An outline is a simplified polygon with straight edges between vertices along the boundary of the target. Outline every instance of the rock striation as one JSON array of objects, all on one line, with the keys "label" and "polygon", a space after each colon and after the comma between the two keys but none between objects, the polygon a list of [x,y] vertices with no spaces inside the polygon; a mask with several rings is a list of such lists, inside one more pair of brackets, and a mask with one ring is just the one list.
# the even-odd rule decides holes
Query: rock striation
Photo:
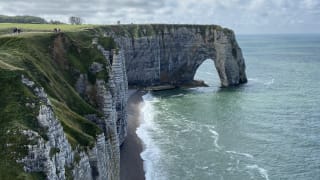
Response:
[{"label": "rock striation", "polygon": [[244,59],[240,48],[237,43],[235,36],[232,30],[226,29],[213,25],[126,25],[118,27],[105,27],[106,34],[115,38],[118,44],[124,52],[126,64],[128,79],[130,85],[146,86],[161,85],[171,85],[178,86],[191,83],[198,68],[206,59],[211,59],[215,62],[215,67],[219,75],[222,87],[235,86],[247,82]]},{"label": "rock striation", "polygon": [[23,130],[21,133],[27,136],[29,141],[30,140],[37,142],[32,145],[27,146],[28,151],[28,155],[22,159],[18,161],[24,164],[24,170],[27,172],[44,172],[48,179],[58,180],[59,179],[65,179],[65,167],[70,166],[73,161],[74,155],[71,146],[68,141],[65,135],[61,124],[55,116],[53,110],[51,103],[46,94],[43,88],[35,87],[35,83],[26,78],[22,75],[22,83],[23,83],[30,88],[32,88],[34,93],[38,98],[40,103],[39,114],[37,119],[42,128],[47,129],[46,133],[48,140],[46,140],[40,136],[37,132],[30,130]]}]

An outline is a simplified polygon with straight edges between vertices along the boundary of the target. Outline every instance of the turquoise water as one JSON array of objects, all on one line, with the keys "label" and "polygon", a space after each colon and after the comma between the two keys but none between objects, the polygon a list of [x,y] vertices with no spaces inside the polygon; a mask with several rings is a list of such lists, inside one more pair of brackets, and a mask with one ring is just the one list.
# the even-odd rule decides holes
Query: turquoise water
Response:
[{"label": "turquoise water", "polygon": [[138,128],[137,133],[144,143],[145,149],[141,155],[144,160],[144,164],[147,180],[167,179],[172,180],[209,180],[220,179],[228,180],[271,179],[320,180],[320,35],[281,35],[251,36],[238,36],[238,41],[243,51],[247,66],[248,84],[237,88],[225,89],[220,89],[218,76],[211,60],[205,61],[198,71],[195,78],[205,80],[211,87],[150,93],[144,96],[145,104],[142,110],[144,119],[142,125]]}]

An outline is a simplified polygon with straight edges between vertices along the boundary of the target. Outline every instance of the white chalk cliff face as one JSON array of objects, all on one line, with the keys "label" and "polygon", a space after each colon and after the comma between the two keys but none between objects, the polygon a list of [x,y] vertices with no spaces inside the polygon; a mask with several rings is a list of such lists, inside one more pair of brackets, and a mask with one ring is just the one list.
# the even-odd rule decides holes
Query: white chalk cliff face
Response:
[{"label": "white chalk cliff face", "polygon": [[[71,170],[71,175],[73,179],[82,180],[87,180],[94,179],[101,180],[106,179],[114,180],[119,179],[120,164],[120,155],[119,146],[124,140],[126,135],[127,115],[126,111],[127,95],[127,89],[128,89],[124,58],[122,51],[116,52],[110,52],[105,50],[102,46],[98,45],[98,49],[104,54],[108,66],[104,68],[109,68],[109,80],[97,79],[95,86],[97,93],[98,105],[99,110],[104,113],[102,117],[98,117],[95,115],[88,115],[87,118],[97,124],[104,132],[97,136],[95,145],[87,151],[82,151],[77,149],[72,150],[71,146],[67,139],[60,122],[54,113],[51,103],[42,87],[36,87],[34,83],[22,75],[22,83],[31,88],[39,100],[40,104],[39,114],[37,118],[40,125],[48,131],[46,131],[47,141],[36,132],[31,130],[25,130],[21,133],[28,137],[30,141],[37,142],[33,145],[28,145],[28,155],[17,162],[24,164],[24,170],[27,172],[44,172],[47,178],[51,180],[61,180],[66,179],[67,170]],[[76,86],[81,94],[87,87],[86,75],[82,74],[79,78]],[[91,71],[99,72],[102,65],[95,63],[91,66]],[[110,56],[114,60],[111,66]]]},{"label": "white chalk cliff face", "polygon": [[232,30],[226,29],[213,25],[127,25],[128,32],[122,32],[116,27],[106,27],[106,34],[113,36],[123,50],[125,55],[127,72],[129,84],[141,86],[164,85],[168,84],[178,86],[192,82],[197,69],[206,59],[213,59],[215,66],[220,78],[222,87],[235,86],[247,82],[244,59],[241,50],[236,41],[235,35]]},{"label": "white chalk cliff face", "polygon": [[25,130],[21,132],[23,134],[27,136],[29,140],[37,141],[37,143],[33,145],[28,145],[29,155],[18,161],[23,163],[25,171],[30,172],[45,172],[48,179],[65,179],[65,166],[70,165],[73,161],[73,153],[70,145],[67,140],[61,125],[54,115],[50,100],[48,98],[43,88],[35,87],[33,82],[22,76],[22,82],[26,85],[33,89],[34,94],[38,97],[41,104],[40,106],[39,113],[37,119],[39,123],[43,128],[47,129],[47,134],[48,140],[43,139],[37,132],[29,130]]}]

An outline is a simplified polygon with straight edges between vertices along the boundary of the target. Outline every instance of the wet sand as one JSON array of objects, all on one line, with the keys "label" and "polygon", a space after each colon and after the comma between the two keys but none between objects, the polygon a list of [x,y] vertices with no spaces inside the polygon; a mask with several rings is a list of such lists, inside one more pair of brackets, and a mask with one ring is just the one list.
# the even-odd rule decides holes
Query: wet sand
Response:
[{"label": "wet sand", "polygon": [[145,173],[143,169],[143,161],[140,156],[143,149],[142,143],[136,133],[136,130],[140,123],[140,109],[143,101],[142,96],[145,94],[141,91],[129,90],[129,98],[127,107],[128,117],[128,130],[126,139],[120,149],[120,180],[145,180]]}]

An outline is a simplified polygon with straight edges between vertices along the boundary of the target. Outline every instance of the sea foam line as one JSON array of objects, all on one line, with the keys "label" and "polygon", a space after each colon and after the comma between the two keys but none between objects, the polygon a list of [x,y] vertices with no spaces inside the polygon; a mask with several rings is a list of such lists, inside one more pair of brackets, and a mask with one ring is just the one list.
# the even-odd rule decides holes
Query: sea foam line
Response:
[{"label": "sea foam line", "polygon": [[154,122],[154,117],[155,113],[153,103],[158,100],[154,98],[151,94],[152,93],[148,93],[142,97],[144,102],[144,104],[141,110],[141,122],[139,127],[137,128],[136,133],[138,136],[142,141],[144,145],[144,149],[142,153],[140,155],[143,160],[143,165],[145,173],[145,176],[146,180],[161,179],[165,179],[165,176],[162,176],[156,172],[156,165],[159,161],[161,154],[160,150],[155,143],[151,135],[151,131],[152,131],[156,130],[156,126]]},{"label": "sea foam line", "polygon": [[221,149],[222,148],[218,145],[219,135],[215,130],[211,129],[209,129],[210,133],[211,131],[212,137],[214,140],[214,144],[217,149]]},{"label": "sea foam line", "polygon": [[246,168],[256,170],[258,170],[259,174],[267,180],[269,180],[268,174],[266,169],[262,168],[255,164],[253,165],[247,165]]},{"label": "sea foam line", "polygon": [[253,155],[247,153],[243,153],[234,151],[225,151],[228,153],[239,155],[244,156],[248,158],[254,159],[252,158],[254,158]]},{"label": "sea foam line", "polygon": [[274,78],[273,78],[269,81],[264,83],[264,85],[272,85],[274,82]]},{"label": "sea foam line", "polygon": [[263,84],[267,86],[274,84],[275,80],[276,79],[272,78],[269,80],[261,80],[258,78],[249,78],[248,81],[253,82],[260,83],[258,84]]}]

